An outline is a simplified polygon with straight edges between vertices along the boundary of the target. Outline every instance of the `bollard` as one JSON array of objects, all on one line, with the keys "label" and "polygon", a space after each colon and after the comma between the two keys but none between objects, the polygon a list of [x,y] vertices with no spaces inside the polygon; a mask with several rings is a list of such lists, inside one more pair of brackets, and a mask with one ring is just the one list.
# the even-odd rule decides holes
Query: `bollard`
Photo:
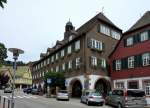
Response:
[{"label": "bollard", "polygon": [[8,99],[8,108],[10,108],[10,99]]},{"label": "bollard", "polygon": [[5,108],[5,97],[3,103],[3,108]]}]

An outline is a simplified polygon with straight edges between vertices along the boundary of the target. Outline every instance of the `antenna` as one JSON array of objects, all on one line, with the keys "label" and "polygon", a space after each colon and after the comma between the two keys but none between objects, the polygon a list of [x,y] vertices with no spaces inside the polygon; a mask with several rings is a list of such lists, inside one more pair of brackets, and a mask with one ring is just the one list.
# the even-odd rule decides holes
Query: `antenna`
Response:
[{"label": "antenna", "polygon": [[104,7],[103,5],[101,13],[104,14]]}]

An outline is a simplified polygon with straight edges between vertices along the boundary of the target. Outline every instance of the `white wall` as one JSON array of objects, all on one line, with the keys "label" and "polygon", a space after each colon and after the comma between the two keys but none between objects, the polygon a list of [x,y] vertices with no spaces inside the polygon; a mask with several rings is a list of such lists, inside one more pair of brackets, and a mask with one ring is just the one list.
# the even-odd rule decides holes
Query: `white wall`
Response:
[{"label": "white wall", "polygon": [[68,86],[69,86],[69,85],[71,82],[72,81],[75,79],[78,79],[81,83],[84,90],[84,81],[85,79],[83,75],[79,76],[78,76],[67,78],[66,79],[65,85]]},{"label": "white wall", "polygon": [[94,89],[94,86],[97,80],[103,78],[109,81],[110,81],[110,78],[106,76],[106,77],[98,75],[89,75],[90,80],[89,84],[90,82],[89,89]]}]

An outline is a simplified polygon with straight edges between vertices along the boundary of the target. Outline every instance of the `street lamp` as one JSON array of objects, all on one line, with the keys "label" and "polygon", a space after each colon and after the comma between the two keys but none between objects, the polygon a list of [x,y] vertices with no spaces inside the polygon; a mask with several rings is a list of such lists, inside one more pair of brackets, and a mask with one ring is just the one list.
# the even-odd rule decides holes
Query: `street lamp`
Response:
[{"label": "street lamp", "polygon": [[16,61],[18,58],[19,54],[23,54],[25,52],[23,50],[16,48],[9,48],[8,50],[13,53],[14,65],[14,72],[13,77],[12,90],[12,95],[11,108],[14,108],[14,91],[15,81],[16,67]]}]

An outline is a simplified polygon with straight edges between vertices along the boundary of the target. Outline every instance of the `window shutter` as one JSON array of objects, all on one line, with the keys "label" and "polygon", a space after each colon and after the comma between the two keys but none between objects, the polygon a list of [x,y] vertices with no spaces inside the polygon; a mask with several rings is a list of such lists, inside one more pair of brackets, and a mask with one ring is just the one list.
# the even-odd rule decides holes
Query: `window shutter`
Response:
[{"label": "window shutter", "polygon": [[105,51],[105,45],[102,41],[102,51]]},{"label": "window shutter", "polygon": [[75,43],[72,44],[72,50],[71,48],[72,51],[71,52],[75,51]]},{"label": "window shutter", "polygon": [[121,60],[121,65],[122,69],[127,69],[128,67],[128,63],[127,58],[125,58]]},{"label": "window shutter", "polygon": [[89,59],[89,67],[91,67],[92,61],[90,56]]},{"label": "window shutter", "polygon": [[76,59],[74,60],[72,60],[72,68],[75,69],[76,67]]},{"label": "window shutter", "polygon": [[115,70],[116,70],[116,60],[113,60],[112,65],[112,69]]},{"label": "window shutter", "polygon": [[88,42],[87,43],[89,48],[92,48],[92,43],[91,38],[88,38]]},{"label": "window shutter", "polygon": [[97,61],[97,66],[100,67],[102,66],[102,60],[98,58]]},{"label": "window shutter", "polygon": [[97,27],[97,32],[100,33],[100,24],[98,24]]},{"label": "window shutter", "polygon": [[64,50],[64,55],[67,55],[67,46]]},{"label": "window shutter", "polygon": [[139,66],[140,68],[143,64],[142,55],[139,55],[138,58]]},{"label": "window shutter", "polygon": [[68,62],[66,62],[65,65],[65,70],[68,70]]},{"label": "window shutter", "polygon": [[135,59],[134,62],[134,67],[139,67],[138,55],[135,55],[134,58]]},{"label": "window shutter", "polygon": [[127,39],[124,39],[124,47],[128,46],[127,45]]},{"label": "window shutter", "polygon": [[138,34],[133,37],[133,43],[134,41],[133,45],[135,43],[139,43],[140,41],[140,35]]},{"label": "window shutter", "polygon": [[137,42],[137,36],[135,34],[133,37],[133,44],[136,44]]},{"label": "window shutter", "polygon": [[137,34],[137,43],[141,42],[140,41],[140,34]]},{"label": "window shutter", "polygon": [[148,33],[149,41],[150,39],[150,31],[149,29]]}]

